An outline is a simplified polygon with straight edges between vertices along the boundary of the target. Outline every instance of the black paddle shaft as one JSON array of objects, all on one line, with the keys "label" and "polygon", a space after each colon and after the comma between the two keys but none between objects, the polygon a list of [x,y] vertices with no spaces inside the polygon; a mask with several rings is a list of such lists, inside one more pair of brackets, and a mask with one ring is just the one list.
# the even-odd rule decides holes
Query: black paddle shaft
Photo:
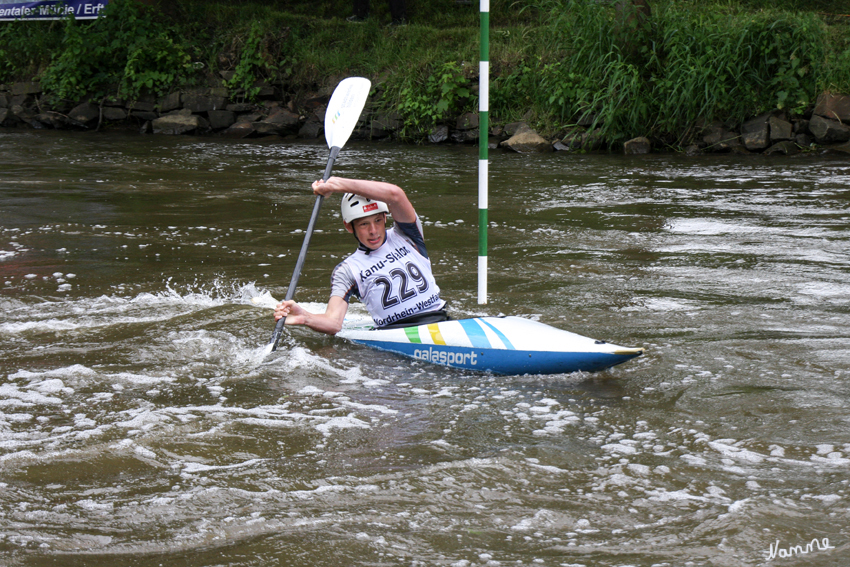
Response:
[{"label": "black paddle shaft", "polygon": [[[285,296],[285,300],[291,300],[294,296],[298,281],[304,264],[311,239],[324,197],[317,194],[312,213],[302,246]],[[282,317],[277,322],[269,343],[272,347],[271,350],[275,351],[284,327],[286,317]],[[342,148],[335,146],[330,149],[330,154],[322,180],[326,181],[330,178],[334,162]]]}]

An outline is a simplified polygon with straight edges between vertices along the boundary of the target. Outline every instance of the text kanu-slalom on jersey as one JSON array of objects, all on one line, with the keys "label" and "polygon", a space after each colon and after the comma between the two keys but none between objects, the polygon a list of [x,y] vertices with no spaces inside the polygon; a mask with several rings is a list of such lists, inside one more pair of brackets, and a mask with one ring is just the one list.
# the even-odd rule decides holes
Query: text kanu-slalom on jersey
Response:
[{"label": "text kanu-slalom on jersey", "polygon": [[446,304],[439,296],[440,290],[435,281],[422,234],[421,223],[418,218],[414,223],[396,223],[387,230],[385,243],[374,252],[361,245],[355,252],[340,263],[335,269],[332,276],[332,296],[340,296],[348,302],[351,296],[359,297],[379,328],[414,315],[441,310]]}]

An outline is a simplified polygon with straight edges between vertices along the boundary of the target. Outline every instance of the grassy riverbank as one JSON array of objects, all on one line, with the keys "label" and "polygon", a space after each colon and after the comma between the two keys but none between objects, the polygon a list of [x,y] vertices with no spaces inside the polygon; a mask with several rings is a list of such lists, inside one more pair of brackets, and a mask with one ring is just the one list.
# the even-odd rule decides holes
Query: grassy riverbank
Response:
[{"label": "grassy riverbank", "polygon": [[[630,19],[615,4],[582,0],[491,1],[491,121],[497,125],[524,118],[545,135],[563,132],[576,122],[593,123],[610,147],[642,134],[674,148],[686,144],[695,126],[717,119],[735,123],[774,108],[804,114],[821,91],[850,93],[850,13],[843,0],[701,0],[650,0],[651,16]],[[363,23],[350,23],[351,2],[181,0],[161,3],[161,8],[144,8],[129,0],[114,1],[109,8],[112,16],[93,22],[0,22],[0,83],[37,78],[52,96],[71,99],[117,95],[133,98],[149,90],[160,93],[195,85],[226,86],[252,97],[256,79],[281,84],[287,93],[313,92],[337,77],[359,73],[374,80],[377,104],[401,115],[404,135],[417,140],[436,124],[477,108],[479,4],[454,0],[408,1],[408,24],[393,27],[386,2],[372,1],[372,16]]]}]

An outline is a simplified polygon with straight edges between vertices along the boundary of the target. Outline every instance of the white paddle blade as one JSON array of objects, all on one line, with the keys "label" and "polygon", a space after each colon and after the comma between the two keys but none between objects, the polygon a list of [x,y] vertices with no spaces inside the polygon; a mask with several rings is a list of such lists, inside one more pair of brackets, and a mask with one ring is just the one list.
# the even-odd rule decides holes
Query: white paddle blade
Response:
[{"label": "white paddle blade", "polygon": [[354,129],[370,92],[371,84],[368,79],[360,77],[350,77],[341,81],[332,94],[326,111],[324,127],[326,140],[329,148],[336,147],[342,148]]}]

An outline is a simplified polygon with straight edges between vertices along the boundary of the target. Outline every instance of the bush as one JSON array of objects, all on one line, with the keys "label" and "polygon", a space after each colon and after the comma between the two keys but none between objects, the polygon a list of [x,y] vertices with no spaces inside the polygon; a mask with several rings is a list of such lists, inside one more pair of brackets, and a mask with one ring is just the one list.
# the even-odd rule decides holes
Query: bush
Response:
[{"label": "bush", "polygon": [[7,82],[29,79],[38,74],[40,67],[48,61],[52,54],[60,51],[62,40],[62,22],[37,23],[20,21],[12,22],[0,22],[0,82]]},{"label": "bush", "polygon": [[167,26],[158,21],[148,12],[143,12],[137,0],[115,0],[107,5],[101,17],[91,22],[76,21],[72,18],[66,19],[61,48],[41,76],[42,86],[62,98],[77,100],[85,97],[100,98],[109,94],[135,98],[144,92],[163,93],[186,78],[191,71],[190,58],[184,46],[173,37],[179,37]]},{"label": "bush", "polygon": [[739,121],[773,108],[801,112],[812,103],[823,84],[822,73],[828,44],[825,25],[818,15],[763,11],[752,14],[732,14],[713,5],[705,7],[674,2],[656,3],[651,17],[643,24],[624,27],[623,18],[611,5],[583,0],[550,1],[546,22],[547,54],[539,57],[533,66],[527,64],[494,82],[495,101],[499,114],[511,114],[510,106],[530,102],[539,108],[538,116],[556,128],[568,126],[583,117],[592,116],[603,138],[614,143],[640,135],[666,137],[689,129],[696,121],[718,118]]},{"label": "bush", "polygon": [[468,87],[468,82],[457,63],[449,62],[438,66],[421,80],[409,79],[400,83],[397,88],[397,108],[404,122],[403,134],[408,137],[418,139],[425,137],[434,126],[473,108],[474,100]]},{"label": "bush", "polygon": [[[652,17],[628,21],[616,0],[491,0],[491,117],[493,125],[531,116],[542,134],[554,134],[582,121],[598,129],[597,136],[614,145],[641,134],[679,145],[688,141],[679,135],[699,122],[715,119],[738,121],[773,108],[802,112],[821,90],[850,93],[850,23],[838,16],[847,0],[651,0]],[[40,72],[43,88],[69,100],[116,94],[134,99],[144,92],[162,92],[194,82],[225,84],[250,99],[256,92],[256,80],[287,81],[291,93],[314,92],[346,74],[373,78],[377,104],[402,115],[406,135],[419,139],[435,125],[475,108],[476,97],[469,85],[477,79],[478,41],[477,5],[447,0],[409,3],[409,26],[391,27],[386,5],[375,1],[371,18],[361,25],[347,22],[351,4],[343,0],[318,3],[301,0],[184,0],[159,4],[166,14],[142,8],[136,0],[113,0],[100,20],[86,21],[0,23],[0,81],[26,80]],[[220,71],[232,72],[226,84]]]}]

